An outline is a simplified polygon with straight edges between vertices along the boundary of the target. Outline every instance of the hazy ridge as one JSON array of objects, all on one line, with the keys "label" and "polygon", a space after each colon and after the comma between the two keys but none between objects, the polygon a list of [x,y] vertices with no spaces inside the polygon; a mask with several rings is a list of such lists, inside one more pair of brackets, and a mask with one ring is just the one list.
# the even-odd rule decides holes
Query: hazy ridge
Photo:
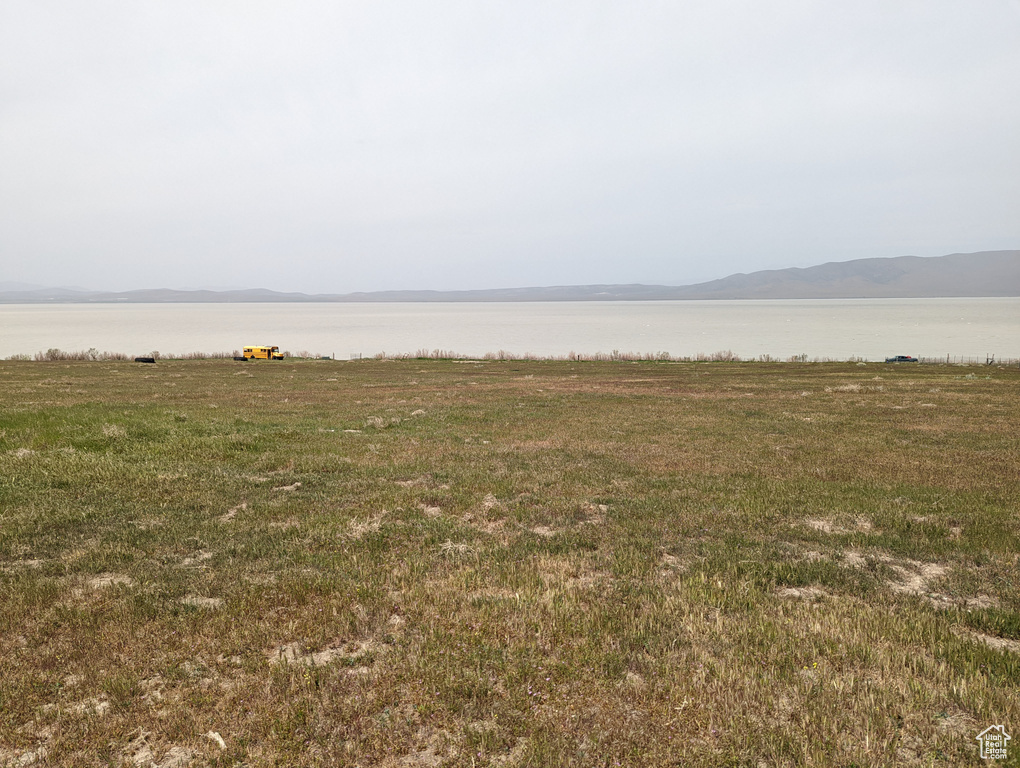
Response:
[{"label": "hazy ridge", "polygon": [[20,284],[0,283],[0,303],[219,303],[284,302],[475,302],[766,299],[927,298],[948,297],[1020,297],[1020,249],[929,257],[876,258],[827,263],[811,267],[759,271],[686,286],[630,284],[586,285],[445,291],[429,290],[404,290],[326,294],[272,291],[264,288],[228,291],[152,289],[120,292],[90,291],[66,288],[20,288]]}]

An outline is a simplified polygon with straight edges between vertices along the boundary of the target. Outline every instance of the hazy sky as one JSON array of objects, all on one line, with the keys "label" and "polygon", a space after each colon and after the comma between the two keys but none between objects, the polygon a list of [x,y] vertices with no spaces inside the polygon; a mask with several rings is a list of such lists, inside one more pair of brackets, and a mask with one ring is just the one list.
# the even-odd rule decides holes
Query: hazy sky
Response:
[{"label": "hazy sky", "polygon": [[628,282],[687,284],[739,272],[862,258],[1020,248],[1020,0],[1003,0],[660,2],[417,0],[346,2],[4,0],[0,5],[0,280],[115,289],[150,287],[260,287],[318,292],[411,288],[469,288]]}]

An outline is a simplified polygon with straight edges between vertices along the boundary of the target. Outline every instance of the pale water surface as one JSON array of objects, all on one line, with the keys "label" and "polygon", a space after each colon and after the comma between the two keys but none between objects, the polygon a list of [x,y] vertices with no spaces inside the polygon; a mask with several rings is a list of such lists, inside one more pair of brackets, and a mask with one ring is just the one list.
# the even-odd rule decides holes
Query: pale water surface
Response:
[{"label": "pale water surface", "polygon": [[668,353],[679,357],[728,350],[746,359],[768,354],[782,359],[803,354],[816,358],[877,360],[892,355],[1020,358],[1020,298],[921,299],[503,303],[408,303],[126,304],[0,305],[0,358],[58,348],[68,351],[93,349],[139,355],[157,350],[164,354],[231,351],[248,344],[272,344],[295,353],[305,351],[344,358],[356,352],[368,357],[380,352],[392,354],[438,349],[474,356],[497,351],[545,356],[601,352]]}]

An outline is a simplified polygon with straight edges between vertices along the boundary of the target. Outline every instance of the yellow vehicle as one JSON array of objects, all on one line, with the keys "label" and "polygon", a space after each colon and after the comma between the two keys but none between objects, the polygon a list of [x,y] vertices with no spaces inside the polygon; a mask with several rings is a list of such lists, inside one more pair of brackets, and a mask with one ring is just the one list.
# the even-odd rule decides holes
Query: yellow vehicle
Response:
[{"label": "yellow vehicle", "polygon": [[245,346],[243,349],[243,357],[247,360],[257,359],[278,360],[284,359],[284,355],[279,351],[279,347],[275,346]]}]

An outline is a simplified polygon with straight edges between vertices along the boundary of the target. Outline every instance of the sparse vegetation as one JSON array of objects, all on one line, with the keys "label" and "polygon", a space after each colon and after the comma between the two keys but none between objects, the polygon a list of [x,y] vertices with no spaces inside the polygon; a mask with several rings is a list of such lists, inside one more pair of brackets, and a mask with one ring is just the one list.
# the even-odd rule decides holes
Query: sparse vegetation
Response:
[{"label": "sparse vegetation", "polygon": [[[126,354],[106,351],[100,352],[94,348],[73,352],[66,352],[56,348],[51,348],[44,352],[40,351],[35,354],[33,360],[43,362],[74,361],[125,360],[129,359]],[[27,355],[20,355],[9,358],[13,360],[28,360]]]},{"label": "sparse vegetation", "polygon": [[244,362],[164,359],[153,367],[119,360],[0,362],[0,765],[329,765],[394,766],[960,765],[978,763],[975,734],[995,722],[1020,731],[1020,585],[1018,581],[1020,370],[983,367],[972,379],[950,366],[641,361],[443,360],[424,350],[410,360]]}]

